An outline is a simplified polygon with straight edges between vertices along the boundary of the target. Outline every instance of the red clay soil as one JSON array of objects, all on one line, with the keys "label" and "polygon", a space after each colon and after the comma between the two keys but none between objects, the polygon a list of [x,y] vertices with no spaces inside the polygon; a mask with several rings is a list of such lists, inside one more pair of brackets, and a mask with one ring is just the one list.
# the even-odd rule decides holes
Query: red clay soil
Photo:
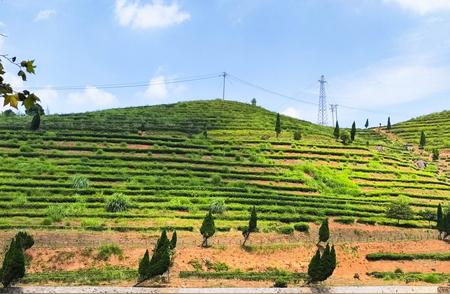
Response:
[{"label": "red clay soil", "polygon": [[[239,269],[243,271],[264,271],[271,267],[298,272],[305,272],[311,257],[316,249],[316,245],[305,238],[301,243],[275,246],[274,238],[285,241],[292,237],[267,233],[254,234],[250,239],[250,244],[266,244],[254,252],[247,252],[238,245],[242,235],[238,232],[220,233],[212,238],[216,245],[211,248],[200,248],[201,237],[199,233],[179,232],[179,242],[174,265],[171,271],[170,287],[265,287],[272,286],[272,281],[263,282],[223,280],[179,279],[179,272],[194,270],[189,261],[196,259],[200,261],[224,262],[232,269]],[[151,249],[158,233],[147,234],[136,233],[45,232],[34,232],[38,244],[28,251],[32,258],[30,272],[73,270],[111,265],[137,268],[138,262],[146,248]],[[368,262],[365,257],[368,253],[385,252],[405,253],[442,252],[450,252],[450,244],[439,240],[428,240],[424,241],[374,242],[341,242],[336,245],[338,264],[334,276],[326,283],[332,285],[368,285],[392,283],[399,284],[400,282],[387,282],[375,279],[366,275],[369,271],[393,271],[399,267],[405,272],[412,271],[428,273],[435,272],[450,273],[450,261],[417,260],[413,261],[384,261]],[[414,231],[400,228],[354,224],[350,226],[331,222],[330,228],[331,232],[365,233],[393,235],[410,233]],[[98,245],[108,243],[114,243],[120,246],[124,252],[123,260],[113,256],[109,261],[99,261],[96,257],[98,253]],[[13,232],[0,232],[1,239],[11,237]],[[76,242],[81,239],[91,240],[95,246],[89,246],[82,242]],[[51,240],[55,238],[60,238],[66,242],[57,242],[52,247]],[[121,285],[133,285],[134,281],[120,282]],[[317,227],[312,225],[312,234],[316,235]],[[353,278],[356,273],[360,276],[360,281]],[[40,242],[48,242],[44,247]],[[297,238],[304,236],[297,233]]]}]

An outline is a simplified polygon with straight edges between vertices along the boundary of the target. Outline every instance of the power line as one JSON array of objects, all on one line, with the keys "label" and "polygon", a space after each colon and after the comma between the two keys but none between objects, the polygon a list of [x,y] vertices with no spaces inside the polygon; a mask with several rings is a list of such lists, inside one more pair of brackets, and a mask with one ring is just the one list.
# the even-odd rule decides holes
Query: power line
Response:
[{"label": "power line", "polygon": [[[111,89],[126,88],[130,88],[147,87],[153,85],[172,84],[188,82],[217,78],[223,75],[215,74],[209,74],[207,75],[193,76],[175,79],[166,79],[162,81],[146,82],[122,83],[103,84],[91,85],[93,87],[100,89]],[[61,86],[51,87],[52,90],[60,91],[73,90],[83,90],[88,86],[74,85],[69,86]],[[37,90],[46,89],[49,87],[29,87],[26,89],[33,90]]]}]

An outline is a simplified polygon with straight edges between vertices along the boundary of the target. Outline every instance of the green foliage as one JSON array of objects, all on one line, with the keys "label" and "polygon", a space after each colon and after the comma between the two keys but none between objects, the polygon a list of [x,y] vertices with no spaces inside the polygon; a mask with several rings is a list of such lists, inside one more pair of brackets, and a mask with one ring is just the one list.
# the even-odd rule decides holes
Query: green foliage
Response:
[{"label": "green foliage", "polygon": [[34,151],[32,147],[28,145],[21,145],[19,149],[20,152],[29,153],[27,152],[32,152]]},{"label": "green foliage", "polygon": [[330,277],[333,273],[335,269],[337,264],[336,259],[336,253],[333,245],[330,249],[329,243],[327,244],[322,254],[321,254],[319,249],[317,249],[316,254],[312,258],[309,264],[308,269],[309,282],[315,283],[317,282],[324,281]]},{"label": "green foliage", "polygon": [[308,276],[311,282],[315,282],[320,281],[321,271],[320,264],[321,258],[320,251],[321,250],[317,249],[315,254],[312,258],[308,266]]},{"label": "green foliage", "polygon": [[388,280],[398,280],[403,281],[408,283],[415,282],[425,282],[434,284],[441,283],[450,282],[450,274],[440,273],[427,273],[411,272],[405,273],[401,272],[397,273],[393,272],[371,272],[367,274],[379,279]]},{"label": "green foliage", "polygon": [[369,120],[367,119],[366,118],[365,127],[367,129],[369,125]]},{"label": "green foliage", "polygon": [[34,60],[24,60],[20,62],[17,62],[15,57],[10,58],[6,55],[0,53],[0,98],[4,98],[3,106],[10,106],[17,109],[20,101],[25,108],[25,109],[29,109],[33,107],[40,99],[34,94],[27,90],[17,91],[17,89],[13,89],[11,85],[5,82],[4,78],[5,70],[2,62],[6,60],[19,68],[17,75],[21,77],[22,81],[27,81],[27,73],[35,74],[35,69]]},{"label": "green foliage", "polygon": [[366,259],[370,261],[387,260],[433,260],[446,261],[450,261],[450,253],[444,253],[390,253],[372,253],[366,255]]},{"label": "green foliage", "polygon": [[67,212],[67,208],[65,205],[59,204],[51,204],[53,205],[49,205],[46,211],[46,217],[52,222],[61,222],[66,216]]},{"label": "green foliage", "polygon": [[352,123],[350,137],[351,137],[351,141],[354,141],[355,140],[356,132],[356,126],[355,121]]},{"label": "green foliage", "polygon": [[274,283],[274,287],[277,288],[287,288],[288,284],[288,280],[287,279],[283,277],[280,277],[276,279]]},{"label": "green foliage", "polygon": [[252,98],[251,103],[252,106],[256,106],[257,104],[256,98]]},{"label": "green foliage", "polygon": [[352,140],[351,139],[351,134],[346,130],[345,130],[341,132],[340,136],[341,142],[345,145],[346,145],[350,144]]},{"label": "green foliage", "polygon": [[114,255],[120,258],[121,260],[123,257],[123,251],[118,245],[114,244],[105,244],[101,246],[100,247],[97,255],[97,259],[104,261],[106,261],[110,259],[110,257]]},{"label": "green foliage", "polygon": [[296,231],[303,232],[309,232],[309,225],[306,223],[296,223],[295,225],[294,223],[294,228]]},{"label": "green foliage", "polygon": [[170,241],[170,248],[171,250],[175,250],[176,249],[177,241],[177,233],[175,230],[172,235],[172,237]]},{"label": "green foliage", "polygon": [[278,138],[280,134],[282,129],[281,128],[281,122],[280,115],[281,114],[277,113],[275,127],[276,137]]},{"label": "green foliage", "polygon": [[25,112],[27,115],[34,116],[37,114],[40,116],[46,115],[45,114],[44,110],[40,104],[36,104],[25,110]]},{"label": "green foliage", "polygon": [[202,247],[208,247],[208,239],[214,235],[216,230],[213,216],[211,212],[208,212],[204,219],[200,229],[200,232],[203,237]]},{"label": "green foliage", "polygon": [[338,121],[336,121],[336,124],[334,129],[333,134],[336,140],[340,138],[340,130]]},{"label": "green foliage", "polygon": [[217,199],[213,201],[212,201],[210,205],[209,210],[212,214],[223,214],[226,210],[225,200],[221,199]]},{"label": "green foliage", "polygon": [[432,159],[435,161],[439,160],[439,158],[440,154],[439,149],[435,148],[433,148],[432,153]]},{"label": "green foliage", "polygon": [[390,117],[388,117],[387,126],[387,130],[391,130],[392,126],[391,125]]},{"label": "green foliage", "polygon": [[386,217],[397,219],[399,225],[400,221],[400,220],[404,220],[411,219],[413,216],[413,212],[409,204],[410,202],[409,198],[401,196],[398,197],[398,198],[391,202],[387,208],[386,213]]},{"label": "green foliage", "polygon": [[214,174],[211,178],[211,184],[216,185],[221,185],[222,183],[222,177],[220,175],[216,174]]},{"label": "green foliage", "polygon": [[424,131],[421,131],[419,146],[422,150],[425,147],[426,143],[426,137]]},{"label": "green foliage", "polygon": [[249,225],[247,227],[243,228],[242,233],[244,237],[244,240],[242,246],[246,246],[245,245],[251,233],[257,231],[257,217],[256,208],[257,207],[253,206],[250,217],[249,221]]},{"label": "green foliage", "polygon": [[296,140],[300,140],[302,139],[302,135],[300,130],[295,130],[293,134],[293,139]]},{"label": "green foliage", "polygon": [[25,276],[25,261],[24,252],[21,245],[20,240],[13,238],[5,254],[2,267],[0,270],[1,281],[4,287],[8,287],[12,284],[18,281]]},{"label": "green foliage", "polygon": [[311,187],[313,187],[323,193],[339,195],[359,195],[361,191],[358,185],[353,182],[346,171],[341,171],[330,169],[329,167],[322,165],[308,164],[297,165],[295,169],[302,171],[310,176],[311,178],[306,180],[306,184]]},{"label": "green foliage", "polygon": [[329,226],[328,222],[328,218],[327,218],[323,220],[319,229],[319,242],[326,242],[329,240],[330,236]]},{"label": "green foliage", "polygon": [[140,260],[138,270],[138,281],[142,281],[146,279],[149,275],[150,263],[149,253],[148,250],[146,250],[142,259]]},{"label": "green foliage", "polygon": [[72,187],[77,190],[80,190],[88,188],[90,184],[89,185],[89,181],[85,176],[81,175],[76,175],[72,177]]},{"label": "green foliage", "polygon": [[128,197],[121,193],[114,193],[114,194],[106,199],[106,203],[105,210],[108,212],[122,212],[127,211],[130,207],[130,202],[128,198]]},{"label": "green foliage", "polygon": [[35,131],[39,129],[40,127],[41,120],[40,115],[41,114],[37,113],[33,116],[33,118],[30,125],[30,129],[33,131]]},{"label": "green foliage", "polygon": [[26,250],[30,248],[34,245],[34,240],[32,236],[28,233],[23,231],[19,231],[15,236],[15,238],[21,245],[23,250]]},{"label": "green foliage", "polygon": [[283,234],[290,235],[294,233],[294,228],[292,226],[286,225],[284,226],[282,226],[277,229],[278,233]]}]

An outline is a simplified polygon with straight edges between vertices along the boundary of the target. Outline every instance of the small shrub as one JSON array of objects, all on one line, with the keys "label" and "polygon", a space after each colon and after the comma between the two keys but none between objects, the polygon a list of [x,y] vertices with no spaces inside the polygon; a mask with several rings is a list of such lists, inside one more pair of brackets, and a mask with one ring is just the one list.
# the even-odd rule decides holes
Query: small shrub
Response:
[{"label": "small shrub", "polygon": [[59,222],[63,220],[66,216],[66,207],[62,205],[58,205],[52,204],[54,205],[51,205],[47,208],[46,213],[47,219],[51,221],[50,225],[53,222]]},{"label": "small shrub", "polygon": [[301,132],[299,131],[301,130],[295,130],[293,136],[294,140],[301,140],[302,136]]},{"label": "small shrub", "polygon": [[216,174],[212,176],[211,179],[211,184],[216,185],[221,185],[222,183],[222,179],[220,175]]},{"label": "small shrub", "polygon": [[100,247],[97,255],[97,259],[104,261],[107,261],[113,255],[118,256],[120,260],[121,259],[123,258],[123,251],[118,245],[114,244],[105,244]]},{"label": "small shrub", "polygon": [[80,175],[76,175],[72,177],[72,186],[73,188],[78,190],[83,189],[85,189],[89,187],[89,180],[84,176]]},{"label": "small shrub", "polygon": [[209,210],[214,214],[222,214],[226,211],[226,207],[225,202],[223,199],[219,199],[217,200],[213,200],[215,201],[211,202]]},{"label": "small shrub", "polygon": [[97,155],[101,155],[105,152],[101,149],[97,149],[96,152]]},{"label": "small shrub", "polygon": [[394,272],[394,273],[399,274],[403,273],[403,270],[400,268],[396,268]]},{"label": "small shrub", "polygon": [[121,193],[114,193],[113,195],[107,198],[106,203],[105,210],[108,212],[123,212],[128,210],[130,206],[130,202],[128,198],[125,195]]},{"label": "small shrub", "polygon": [[295,229],[291,226],[282,226],[277,229],[278,233],[284,234],[288,235],[293,234],[294,230]]},{"label": "small shrub", "polygon": [[309,232],[309,225],[306,223],[297,223],[295,224],[294,225],[294,229],[299,232]]},{"label": "small shrub", "polygon": [[283,277],[280,277],[276,279],[274,283],[274,287],[277,288],[287,288],[288,284],[288,280],[287,279]]},{"label": "small shrub", "polygon": [[19,149],[20,152],[32,152],[34,151],[32,147],[28,145],[21,145]]}]

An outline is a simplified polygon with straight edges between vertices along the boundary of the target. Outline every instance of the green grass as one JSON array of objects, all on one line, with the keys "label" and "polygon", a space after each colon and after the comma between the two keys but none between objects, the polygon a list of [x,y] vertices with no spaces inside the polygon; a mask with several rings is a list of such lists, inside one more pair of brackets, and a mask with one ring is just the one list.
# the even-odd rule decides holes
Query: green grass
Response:
[{"label": "green grass", "polygon": [[20,281],[24,284],[47,284],[52,282],[66,285],[96,285],[124,281],[137,280],[137,270],[117,267],[106,267],[101,269],[92,269],[72,271],[45,272],[43,273],[29,273]]},{"label": "green grass", "polygon": [[418,253],[414,254],[400,253],[374,253],[366,255],[366,259],[370,261],[387,260],[430,260],[449,261],[450,259],[450,253]]},{"label": "green grass", "polygon": [[288,272],[283,270],[275,269],[269,269],[263,272],[244,272],[239,270],[216,272],[194,271],[180,271],[180,278],[190,278],[213,279],[228,279],[250,281],[274,281],[280,278],[283,278],[289,282],[298,282],[307,278],[307,275],[304,273]]},{"label": "green grass", "polygon": [[438,273],[429,273],[409,272],[405,273],[385,272],[372,272],[367,274],[370,276],[388,281],[401,281],[409,283],[414,282],[424,282],[434,284],[438,284],[450,282],[450,274]]}]

